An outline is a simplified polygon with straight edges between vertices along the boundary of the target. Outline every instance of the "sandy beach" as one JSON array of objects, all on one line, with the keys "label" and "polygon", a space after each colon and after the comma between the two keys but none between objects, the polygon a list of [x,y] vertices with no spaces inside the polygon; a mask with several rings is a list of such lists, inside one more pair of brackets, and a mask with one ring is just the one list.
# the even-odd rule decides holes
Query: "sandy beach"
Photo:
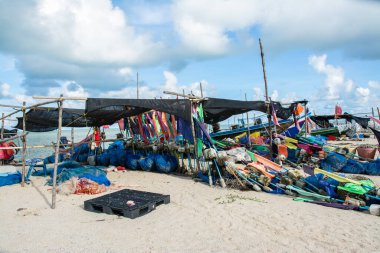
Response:
[{"label": "sandy beach", "polygon": [[[124,188],[170,194],[171,200],[170,204],[158,206],[154,211],[136,219],[132,219],[99,213],[88,212],[83,209],[83,201],[95,197],[87,195],[58,195],[57,207],[54,211],[50,208],[51,194],[50,187],[45,186],[46,179],[42,177],[32,177],[32,183],[23,188],[19,185],[2,187],[0,193],[0,252],[157,252],[315,252],[378,252],[380,248],[380,217],[355,211],[347,211],[294,201],[289,197],[249,191],[241,191],[209,186],[186,177],[136,171],[112,172],[107,175],[114,184],[108,193]],[[379,184],[380,177],[371,177]]]}]

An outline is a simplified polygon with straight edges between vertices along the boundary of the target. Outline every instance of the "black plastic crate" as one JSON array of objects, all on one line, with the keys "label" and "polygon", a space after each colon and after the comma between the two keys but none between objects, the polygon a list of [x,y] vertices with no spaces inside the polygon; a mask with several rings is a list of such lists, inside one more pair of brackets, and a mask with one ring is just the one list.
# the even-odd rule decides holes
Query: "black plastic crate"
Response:
[{"label": "black plastic crate", "polygon": [[[170,203],[170,195],[164,195],[155,193],[125,189],[120,191],[112,193],[96,198],[88,200],[84,202],[84,209],[88,211],[97,212],[102,212],[107,214],[111,214],[118,215],[126,217],[133,219],[141,216],[154,210],[158,205]],[[131,200],[135,202],[135,206],[128,206],[126,202]]]}]

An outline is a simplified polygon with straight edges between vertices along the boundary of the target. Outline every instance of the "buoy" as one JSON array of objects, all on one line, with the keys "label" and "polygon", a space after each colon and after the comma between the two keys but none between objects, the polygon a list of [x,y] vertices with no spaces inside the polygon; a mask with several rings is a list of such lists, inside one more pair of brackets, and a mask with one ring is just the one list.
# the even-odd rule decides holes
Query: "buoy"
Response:
[{"label": "buoy", "polygon": [[371,206],[370,204],[369,210],[370,214],[377,216],[380,216],[380,205],[376,204],[372,204]]}]

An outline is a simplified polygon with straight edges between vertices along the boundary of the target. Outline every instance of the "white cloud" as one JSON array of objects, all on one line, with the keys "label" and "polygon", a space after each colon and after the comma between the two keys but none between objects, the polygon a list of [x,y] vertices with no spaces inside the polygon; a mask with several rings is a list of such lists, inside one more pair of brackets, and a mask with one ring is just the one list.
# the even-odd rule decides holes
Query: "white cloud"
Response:
[{"label": "white cloud", "polygon": [[[162,91],[169,91],[178,93],[182,94],[183,90],[187,94],[192,94],[196,96],[201,96],[200,83],[202,83],[203,95],[204,97],[211,96],[216,92],[215,86],[208,83],[207,81],[203,80],[199,82],[194,82],[188,85],[179,85],[177,78],[173,73],[168,71],[164,71],[163,74],[165,80],[164,83],[157,87],[151,87],[144,84],[139,87],[139,98],[161,98],[174,97],[169,95],[165,95]],[[137,94],[136,87],[129,86],[118,90],[114,90],[103,92],[98,96],[102,97],[125,98],[136,98]]]},{"label": "white cloud", "polygon": [[324,109],[332,109],[328,106],[338,101],[348,112],[367,112],[371,106],[377,106],[380,97],[380,93],[377,89],[379,83],[375,81],[368,81],[368,87],[359,86],[353,82],[353,80],[346,78],[343,68],[336,66],[327,63],[327,55],[326,54],[318,56],[314,55],[309,57],[309,64],[319,73],[325,75],[323,87],[319,89],[311,100],[312,104],[317,104],[324,103]]},{"label": "white cloud", "polygon": [[7,83],[2,83],[0,87],[1,89],[1,96],[4,97],[9,97],[11,95],[10,88],[11,90],[11,86]]},{"label": "white cloud", "polygon": [[[203,53],[216,54],[227,53],[235,41],[235,33],[245,29],[259,28],[266,46],[279,51],[283,51],[292,48],[302,47],[316,49],[341,48],[351,55],[373,58],[380,58],[380,34],[378,30],[380,23],[378,16],[380,11],[380,4],[375,1],[337,0],[333,1],[327,0],[312,1],[296,0],[285,0],[281,1],[273,0],[227,0],[223,1],[215,0],[204,1],[200,0],[179,0],[174,3],[174,25],[183,43],[190,49],[194,48]],[[361,47],[364,43],[367,47]]]},{"label": "white cloud", "polygon": [[273,101],[277,101],[279,97],[279,94],[277,90],[273,90],[272,94],[271,95],[271,100]]},{"label": "white cloud", "polygon": [[264,98],[263,92],[262,92],[261,88],[257,87],[252,88],[254,89],[254,100],[263,100]]},{"label": "white cloud", "polygon": [[309,57],[309,63],[317,72],[325,75],[326,77],[322,93],[327,100],[333,100],[342,99],[344,93],[351,92],[354,86],[353,81],[345,78],[345,74],[343,69],[341,67],[337,67],[326,63],[327,58],[326,54],[319,56],[313,55]]},{"label": "white cloud", "polygon": [[376,89],[380,89],[380,82],[370,80],[368,83],[368,86],[371,88]]}]

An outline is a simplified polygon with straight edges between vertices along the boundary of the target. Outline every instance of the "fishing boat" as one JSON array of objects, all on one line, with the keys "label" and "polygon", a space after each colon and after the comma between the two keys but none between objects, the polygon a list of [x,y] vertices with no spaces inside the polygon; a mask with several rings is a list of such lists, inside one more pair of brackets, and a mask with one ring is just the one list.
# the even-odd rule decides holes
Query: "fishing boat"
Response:
[{"label": "fishing boat", "polygon": [[[233,138],[239,135],[248,131],[248,127],[242,127],[238,128],[209,134],[214,139],[218,140],[226,138]],[[286,119],[288,120],[279,120],[278,122],[280,126],[276,126],[276,131],[277,133],[281,133],[285,131],[290,126],[293,124],[293,120]],[[263,123],[265,124],[261,124],[250,126],[249,129],[250,132],[255,132],[262,131],[269,127],[269,123]],[[274,129],[274,125],[272,121],[271,124],[270,124],[273,130]]]}]

